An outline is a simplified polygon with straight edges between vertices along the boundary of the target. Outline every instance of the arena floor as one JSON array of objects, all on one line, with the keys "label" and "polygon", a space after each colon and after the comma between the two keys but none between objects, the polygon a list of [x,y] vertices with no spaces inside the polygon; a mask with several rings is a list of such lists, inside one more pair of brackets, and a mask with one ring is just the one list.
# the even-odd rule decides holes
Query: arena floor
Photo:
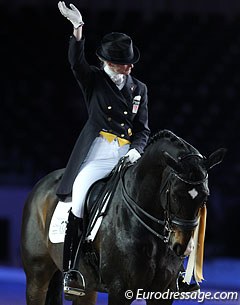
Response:
[{"label": "arena floor", "polygon": [[[207,261],[205,261],[204,270],[205,281],[201,285],[201,298],[204,293],[211,293],[211,297],[216,291],[218,294],[218,298],[220,298],[220,292],[222,298],[226,298],[228,292],[238,292],[238,299],[212,300],[214,299],[209,300],[200,298],[193,300],[190,299],[186,300],[179,300],[174,302],[174,304],[183,305],[192,305],[196,304],[213,305],[240,305],[240,259],[221,258]],[[12,268],[1,266],[0,269],[0,305],[26,305],[25,298],[25,276],[22,269]],[[107,305],[107,295],[99,293],[97,305]],[[132,303],[135,305],[145,305],[145,301],[141,300],[138,300]],[[65,301],[63,305],[70,305],[70,302]]]}]

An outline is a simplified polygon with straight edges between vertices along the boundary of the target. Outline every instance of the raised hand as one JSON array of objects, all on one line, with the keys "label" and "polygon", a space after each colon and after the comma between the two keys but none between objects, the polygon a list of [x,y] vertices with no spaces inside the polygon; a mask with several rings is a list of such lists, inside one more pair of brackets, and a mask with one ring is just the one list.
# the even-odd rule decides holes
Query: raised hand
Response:
[{"label": "raised hand", "polygon": [[83,19],[82,21],[82,16],[78,9],[72,4],[68,5],[71,7],[69,8],[67,7],[64,1],[59,1],[58,3],[58,7],[62,15],[68,19],[73,25],[75,29],[76,29],[84,24]]}]

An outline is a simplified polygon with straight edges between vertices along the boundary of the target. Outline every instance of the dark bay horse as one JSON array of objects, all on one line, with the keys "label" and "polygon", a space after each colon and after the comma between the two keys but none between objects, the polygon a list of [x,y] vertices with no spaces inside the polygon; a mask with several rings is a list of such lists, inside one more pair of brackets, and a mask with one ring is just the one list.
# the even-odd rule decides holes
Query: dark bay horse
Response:
[{"label": "dark bay horse", "polygon": [[[163,130],[152,137],[142,157],[133,165],[128,167],[119,181],[108,210],[93,244],[99,259],[99,269],[97,273],[83,253],[80,262],[79,268],[84,276],[86,283],[86,295],[73,301],[73,305],[95,305],[97,292],[108,292],[108,305],[130,305],[136,297],[136,292],[141,288],[145,292],[163,292],[168,290],[175,291],[178,274],[181,267],[186,249],[198,222],[198,211],[206,202],[209,194],[208,183],[208,170],[223,160],[225,149],[219,149],[206,158],[201,155],[194,147],[168,130]],[[38,182],[30,194],[26,202],[23,213],[21,240],[21,249],[22,259],[27,281],[26,293],[27,305],[62,305],[62,259],[63,243],[52,244],[48,236],[50,221],[58,201],[55,192],[64,170],[58,170],[51,173]],[[149,299],[146,305],[172,304],[173,300]],[[127,290],[132,290],[132,296],[128,298],[124,297]],[[194,196],[190,194],[194,189]]]}]

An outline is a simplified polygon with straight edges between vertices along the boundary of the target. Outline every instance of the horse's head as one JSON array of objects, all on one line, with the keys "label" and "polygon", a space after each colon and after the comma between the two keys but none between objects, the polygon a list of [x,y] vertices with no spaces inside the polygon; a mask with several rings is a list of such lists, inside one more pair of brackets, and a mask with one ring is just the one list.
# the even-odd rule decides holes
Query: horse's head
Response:
[{"label": "horse's head", "polygon": [[194,147],[168,130],[162,130],[151,138],[143,156],[128,173],[128,182],[123,181],[122,192],[124,201],[128,208],[135,217],[146,229],[169,245],[178,256],[189,255],[189,245],[199,221],[199,215],[206,203],[209,195],[208,182],[208,171],[217,164],[221,163],[227,150],[225,149],[219,149],[213,153],[207,158],[202,156]]},{"label": "horse's head", "polygon": [[177,158],[172,156],[167,151],[163,152],[165,163],[168,165],[165,170],[165,182],[162,187],[161,193],[163,197],[164,207],[171,234],[169,239],[170,245],[174,252],[179,256],[187,255],[190,247],[191,238],[199,220],[199,214],[200,208],[206,204],[209,195],[208,182],[208,170],[221,162],[226,151],[225,149],[219,149],[206,158],[196,151],[180,154]]}]

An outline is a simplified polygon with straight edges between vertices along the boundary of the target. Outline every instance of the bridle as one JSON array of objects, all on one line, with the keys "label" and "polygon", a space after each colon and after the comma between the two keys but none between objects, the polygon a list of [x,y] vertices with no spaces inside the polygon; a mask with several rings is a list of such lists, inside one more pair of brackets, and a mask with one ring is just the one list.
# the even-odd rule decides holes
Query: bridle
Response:
[{"label": "bridle", "polygon": [[[189,220],[183,219],[176,216],[171,213],[170,208],[170,193],[172,177],[174,176],[178,179],[187,184],[194,185],[198,185],[206,182],[208,178],[207,172],[205,176],[202,180],[196,181],[187,180],[183,178],[175,171],[171,169],[168,174],[167,178],[164,184],[160,190],[160,197],[165,195],[166,201],[164,213],[164,219],[159,219],[150,214],[140,207],[137,203],[128,193],[124,183],[124,175],[121,175],[122,189],[122,193],[124,201],[127,207],[143,226],[149,231],[165,243],[169,241],[170,236],[173,231],[172,226],[174,225],[180,227],[181,230],[185,231],[189,231],[193,230],[198,224],[199,219],[198,216],[193,219]],[[163,227],[163,233],[158,232],[147,224],[144,221],[138,214],[137,211],[151,221]],[[203,158],[201,154],[189,154],[181,158],[181,160],[188,158],[193,156]]]}]

